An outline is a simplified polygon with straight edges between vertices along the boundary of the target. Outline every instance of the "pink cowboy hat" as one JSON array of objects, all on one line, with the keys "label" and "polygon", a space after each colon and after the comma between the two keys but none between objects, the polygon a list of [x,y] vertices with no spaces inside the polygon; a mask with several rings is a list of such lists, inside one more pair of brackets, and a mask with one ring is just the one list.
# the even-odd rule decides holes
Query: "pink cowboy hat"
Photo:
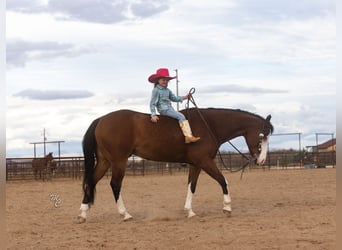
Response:
[{"label": "pink cowboy hat", "polygon": [[172,77],[169,74],[169,72],[167,68],[161,68],[157,70],[155,74],[151,74],[153,75],[149,76],[148,81],[152,83],[157,83],[158,79],[161,78],[167,78],[169,80],[176,78],[176,76]]}]

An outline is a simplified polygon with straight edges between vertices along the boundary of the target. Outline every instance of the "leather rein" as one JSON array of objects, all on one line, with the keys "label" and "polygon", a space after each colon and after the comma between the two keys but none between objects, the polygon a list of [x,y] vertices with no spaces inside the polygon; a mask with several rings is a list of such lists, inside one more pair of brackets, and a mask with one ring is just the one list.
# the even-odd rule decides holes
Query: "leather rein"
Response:
[{"label": "leather rein", "polygon": [[187,116],[190,123],[190,115],[189,108],[190,102],[193,104],[201,119],[205,125],[209,132],[216,145],[218,146],[218,150],[217,152],[219,156],[221,162],[225,169],[230,171],[231,172],[238,172],[242,170],[240,178],[242,178],[243,173],[246,167],[251,163],[255,161],[256,157],[249,157],[247,156],[243,153],[235,146],[228,140],[228,142],[242,157],[246,159],[246,161],[244,165],[237,169],[233,169],[225,164],[222,157],[221,153],[219,149],[220,146],[215,136],[207,122],[200,111],[193,97],[194,92],[195,94],[195,89],[193,86],[189,91],[189,97],[186,104],[185,105],[187,112]]}]

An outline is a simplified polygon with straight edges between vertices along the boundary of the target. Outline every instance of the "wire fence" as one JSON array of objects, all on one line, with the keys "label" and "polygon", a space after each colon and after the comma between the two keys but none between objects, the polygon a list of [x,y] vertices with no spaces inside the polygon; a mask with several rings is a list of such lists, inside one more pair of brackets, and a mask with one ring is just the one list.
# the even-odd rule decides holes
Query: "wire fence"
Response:
[{"label": "wire fence", "polygon": [[[6,158],[6,181],[21,180],[33,180],[48,181],[54,178],[67,178],[77,180],[82,180],[84,172],[84,161],[83,157],[62,157],[53,159],[54,164],[47,164],[45,169],[38,171],[34,171],[32,167],[32,160],[35,158]],[[248,167],[250,169],[306,169],[313,168],[336,167],[336,151],[326,152],[304,153],[300,151],[290,150],[285,151],[269,152],[265,166],[258,166],[251,162]],[[153,175],[171,175],[180,173],[184,174],[188,174],[188,164],[181,163],[159,162],[142,159],[133,155],[127,162],[126,175],[136,176]],[[220,170],[234,170],[238,169],[246,163],[246,159],[237,153],[226,152],[221,154],[222,158],[217,156],[215,159],[216,164]],[[110,167],[106,174],[107,177],[112,176]]]}]

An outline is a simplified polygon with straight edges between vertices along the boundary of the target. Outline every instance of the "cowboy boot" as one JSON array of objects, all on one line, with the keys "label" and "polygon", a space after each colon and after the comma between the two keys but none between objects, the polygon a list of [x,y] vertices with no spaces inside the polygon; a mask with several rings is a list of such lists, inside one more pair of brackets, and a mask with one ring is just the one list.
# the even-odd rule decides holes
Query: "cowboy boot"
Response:
[{"label": "cowboy boot", "polygon": [[192,134],[192,133],[188,120],[184,120],[179,123],[182,131],[185,137],[185,143],[189,143],[198,141],[201,138],[199,137],[194,137]]}]

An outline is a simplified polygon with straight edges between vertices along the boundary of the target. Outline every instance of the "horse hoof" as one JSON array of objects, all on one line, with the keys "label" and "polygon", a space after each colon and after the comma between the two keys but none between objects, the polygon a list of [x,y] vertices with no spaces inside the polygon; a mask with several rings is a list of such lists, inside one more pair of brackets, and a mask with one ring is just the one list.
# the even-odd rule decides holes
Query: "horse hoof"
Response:
[{"label": "horse hoof", "polygon": [[79,216],[76,218],[78,219],[78,223],[81,224],[86,222],[86,218]]},{"label": "horse hoof", "polygon": [[189,219],[196,216],[196,214],[190,214],[186,217]]},{"label": "horse hoof", "polygon": [[127,214],[126,214],[123,219],[123,221],[129,221],[133,219],[133,217],[131,215]]},{"label": "horse hoof", "polygon": [[223,210],[223,212],[227,217],[231,217],[232,211],[227,210]]},{"label": "horse hoof", "polygon": [[187,218],[191,218],[197,215],[192,211],[189,211],[188,216]]}]

